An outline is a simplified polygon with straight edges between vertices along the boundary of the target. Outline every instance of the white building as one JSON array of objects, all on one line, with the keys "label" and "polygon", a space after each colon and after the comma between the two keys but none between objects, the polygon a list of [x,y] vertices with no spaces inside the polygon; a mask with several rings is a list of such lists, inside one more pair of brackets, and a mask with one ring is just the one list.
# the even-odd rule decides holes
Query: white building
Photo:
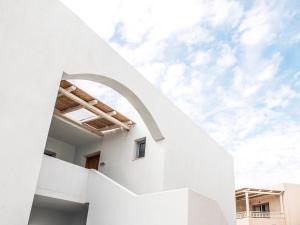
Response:
[{"label": "white building", "polygon": [[295,184],[281,183],[283,184],[275,185],[267,189],[247,188],[243,188],[236,191],[236,215],[237,225],[300,225],[300,216],[299,212],[300,202],[300,184]]},{"label": "white building", "polygon": [[[96,225],[231,225],[235,223],[234,206],[233,162],[231,156],[177,108],[62,4],[56,0],[30,0],[26,1],[0,0],[0,55],[1,83],[0,94],[1,98],[0,135],[1,144],[0,157],[0,225],[46,225],[51,224]],[[73,84],[62,81],[75,79],[88,80],[109,86],[124,96],[132,105],[136,111],[126,117],[89,96],[81,96]],[[72,105],[79,110],[83,107],[92,113],[95,124],[87,120],[80,122],[66,118],[66,111],[59,107],[66,107],[69,111]],[[58,106],[57,101],[64,98],[70,105]],[[108,133],[104,129],[122,128]],[[98,167],[99,171],[83,167],[94,168]],[[43,152],[54,157],[45,156]]]}]

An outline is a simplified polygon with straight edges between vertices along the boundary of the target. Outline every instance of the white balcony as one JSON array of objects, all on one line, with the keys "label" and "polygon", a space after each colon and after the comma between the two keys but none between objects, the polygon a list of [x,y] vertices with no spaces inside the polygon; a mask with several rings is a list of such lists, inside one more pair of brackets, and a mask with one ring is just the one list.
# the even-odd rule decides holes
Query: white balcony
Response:
[{"label": "white balcony", "polygon": [[71,201],[81,203],[87,203],[87,186],[89,170],[79,166],[66,162],[65,161],[44,155],[42,166],[40,171],[36,194],[43,196],[49,197]]},{"label": "white balcony", "polygon": [[86,169],[64,161],[54,158],[48,156],[44,156],[43,162],[39,178],[36,194],[44,197],[70,201],[77,203],[89,203],[87,224],[113,224],[136,225],[170,224],[174,225],[191,225],[226,224],[223,214],[216,202],[186,188],[139,195],[132,192],[98,171]]},{"label": "white balcony", "polygon": [[284,218],[284,213],[282,212],[266,212],[254,211],[250,211],[248,216],[246,211],[242,211],[244,212],[240,212],[236,213],[236,218],[238,219],[247,218],[245,217],[254,218]]},{"label": "white balcony", "polygon": [[285,225],[285,218],[284,213],[280,212],[265,212],[251,211],[250,210],[248,216],[246,211],[242,211],[244,212],[237,212],[236,215],[236,219],[237,225],[274,225],[272,224],[281,225]]}]

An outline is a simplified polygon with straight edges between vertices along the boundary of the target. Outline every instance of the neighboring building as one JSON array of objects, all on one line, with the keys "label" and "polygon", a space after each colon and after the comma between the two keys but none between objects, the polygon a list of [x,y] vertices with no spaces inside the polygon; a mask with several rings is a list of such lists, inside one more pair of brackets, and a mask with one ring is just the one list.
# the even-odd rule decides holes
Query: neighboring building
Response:
[{"label": "neighboring building", "polygon": [[237,225],[300,225],[300,216],[299,212],[300,206],[300,185],[296,184],[288,184],[284,183],[279,185],[273,186],[267,189],[244,188],[242,189],[236,190],[235,197],[236,195],[236,215]]},{"label": "neighboring building", "polygon": [[[234,212],[234,194],[233,161],[231,156],[175,106],[79,19],[59,2],[55,0],[30,0],[24,1],[0,0],[0,55],[1,83],[0,94],[1,98],[0,137],[1,142],[0,159],[0,225],[22,225],[31,224],[46,225],[50,224],[61,225],[225,225],[235,225]],[[76,79],[88,80],[109,86],[125,97],[136,110],[126,116],[96,99],[92,95],[68,81]]]}]

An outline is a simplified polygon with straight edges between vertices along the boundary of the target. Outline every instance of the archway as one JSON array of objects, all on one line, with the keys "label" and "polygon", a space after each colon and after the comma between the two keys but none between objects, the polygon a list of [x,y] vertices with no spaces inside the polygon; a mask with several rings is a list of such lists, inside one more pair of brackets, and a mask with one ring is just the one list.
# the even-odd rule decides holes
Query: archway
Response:
[{"label": "archway", "polygon": [[164,139],[164,137],[159,127],[150,112],[139,97],[134,93],[127,87],[118,81],[111,78],[107,76],[102,75],[90,74],[70,74],[64,73],[62,78],[68,80],[74,79],[81,80],[87,80],[103,84],[113,89],[118,92],[126,98],[133,106],[137,111],[143,120],[149,130],[149,131],[151,135],[155,141],[159,141]]}]

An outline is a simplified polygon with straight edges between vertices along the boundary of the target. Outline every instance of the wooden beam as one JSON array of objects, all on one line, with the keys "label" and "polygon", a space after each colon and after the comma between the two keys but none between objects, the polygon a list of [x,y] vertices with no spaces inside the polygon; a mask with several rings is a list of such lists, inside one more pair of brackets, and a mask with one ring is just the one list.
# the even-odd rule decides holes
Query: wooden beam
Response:
[{"label": "wooden beam", "polygon": [[75,91],[77,87],[73,85],[67,88],[64,89],[69,92]]},{"label": "wooden beam", "polygon": [[[100,115],[94,117],[90,117],[85,119],[80,120],[81,123],[86,123],[94,121],[105,117],[102,116]],[[111,111],[113,112],[106,113],[107,115],[112,116],[117,114],[116,111]]]},{"label": "wooden beam", "polygon": [[[84,108],[85,107],[81,105],[77,105],[79,106],[72,107],[65,110],[61,111],[62,114],[64,114],[79,110],[80,109]],[[92,100],[88,102],[90,105],[95,105],[99,102],[96,100]]]},{"label": "wooden beam", "polygon": [[[71,86],[67,88],[64,89],[69,92],[75,91],[77,87],[72,85],[73,86]],[[57,97],[59,97],[63,95],[62,93],[59,93]]]},{"label": "wooden beam", "polygon": [[107,115],[112,116],[117,114],[117,112],[115,111],[111,111],[113,112],[108,112]]},{"label": "wooden beam", "polygon": [[121,122],[113,117],[106,114],[106,113],[99,109],[93,106],[92,106],[87,102],[73,94],[69,92],[61,87],[59,87],[59,92],[63,94],[71,99],[76,102],[84,106],[84,108],[86,108],[93,112],[94,113],[98,115],[100,115],[104,118],[113,123],[122,127],[127,130],[131,129],[130,128],[129,126]]},{"label": "wooden beam", "polygon": [[82,124],[82,126],[86,127],[88,130],[92,130],[92,132],[99,133],[103,136],[103,133],[98,129],[88,124]]},{"label": "wooden beam", "polygon": [[88,102],[88,103],[93,106],[94,104],[95,106],[98,102],[99,101],[95,99]]},{"label": "wooden beam", "polygon": [[133,121],[129,121],[125,122],[125,124],[129,125],[133,125]]},{"label": "wooden beam", "polygon": [[259,194],[274,195],[280,195],[281,192],[280,191],[278,192],[273,192],[269,191],[271,192],[261,191],[247,191],[248,193]]},{"label": "wooden beam", "polygon": [[102,116],[96,115],[98,116],[91,117],[84,119],[80,120],[80,123],[83,123],[81,124],[86,123],[93,121],[103,118]]},{"label": "wooden beam", "polygon": [[241,193],[237,194],[236,193],[236,198],[238,198],[243,197],[244,193],[248,192],[249,193],[249,197],[255,197],[259,195],[280,195],[281,192],[279,191],[255,191],[249,190],[251,191],[245,191]]},{"label": "wooden beam", "polygon": [[101,131],[99,132],[103,132],[114,129],[119,129],[123,128],[117,125],[113,125],[111,126],[106,126],[97,130]]},{"label": "wooden beam", "polygon": [[54,112],[54,117],[59,119],[77,128],[85,131],[86,132],[90,133],[94,135],[101,136],[99,137],[103,136],[103,134],[102,132],[95,129],[91,129],[91,128],[87,126],[77,122],[67,117],[58,110],[56,108]]}]

